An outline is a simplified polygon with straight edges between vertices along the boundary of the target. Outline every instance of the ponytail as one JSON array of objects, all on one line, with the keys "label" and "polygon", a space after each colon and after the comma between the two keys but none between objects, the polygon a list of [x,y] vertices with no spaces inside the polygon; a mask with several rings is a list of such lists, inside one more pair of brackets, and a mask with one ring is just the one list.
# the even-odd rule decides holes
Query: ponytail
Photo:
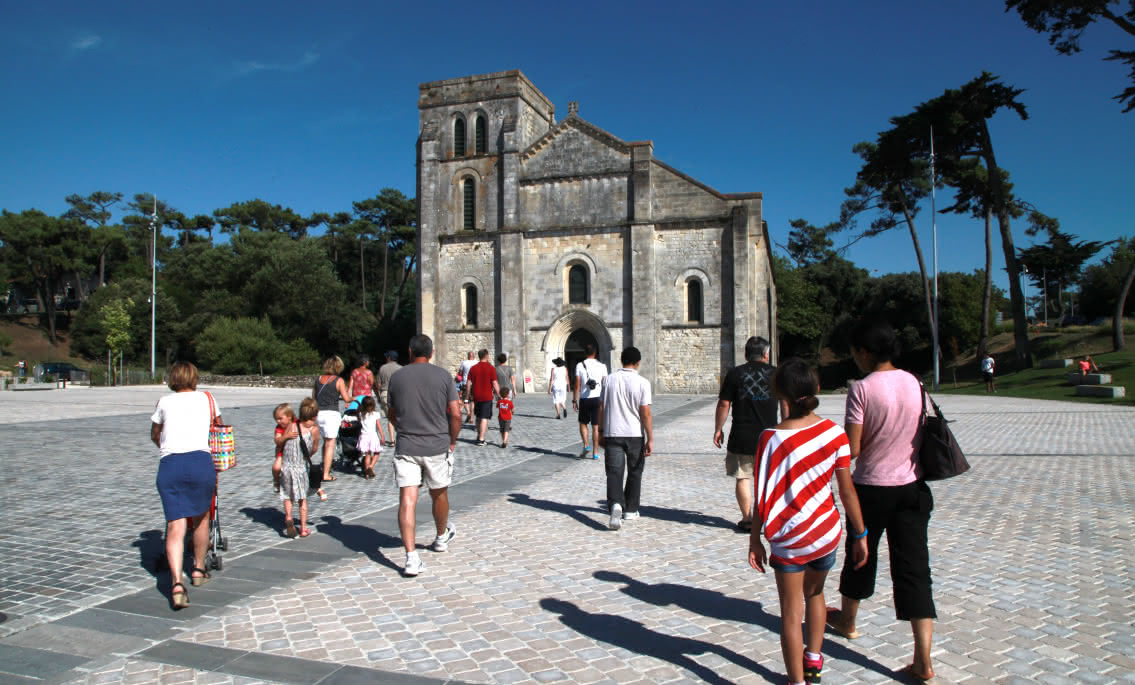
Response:
[{"label": "ponytail", "polygon": [[787,402],[789,409],[788,418],[799,418],[807,415],[816,409],[820,403],[817,395],[819,384],[818,375],[813,367],[803,360],[798,358],[793,358],[786,361],[777,368],[773,378],[773,388],[776,395]]}]

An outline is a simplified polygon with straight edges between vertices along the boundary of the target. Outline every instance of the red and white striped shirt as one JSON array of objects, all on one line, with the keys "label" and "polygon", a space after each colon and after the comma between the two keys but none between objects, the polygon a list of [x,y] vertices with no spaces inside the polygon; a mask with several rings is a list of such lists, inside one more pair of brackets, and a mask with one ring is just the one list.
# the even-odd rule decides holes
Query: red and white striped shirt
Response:
[{"label": "red and white striped shirt", "polygon": [[815,424],[801,429],[767,429],[761,434],[758,446],[757,482],[755,486],[755,505],[771,548],[771,559],[783,564],[800,565],[826,556],[838,547],[842,530],[839,512],[835,506],[831,485],[834,469],[850,467],[850,452],[848,438],[843,429],[829,419],[823,419]]}]

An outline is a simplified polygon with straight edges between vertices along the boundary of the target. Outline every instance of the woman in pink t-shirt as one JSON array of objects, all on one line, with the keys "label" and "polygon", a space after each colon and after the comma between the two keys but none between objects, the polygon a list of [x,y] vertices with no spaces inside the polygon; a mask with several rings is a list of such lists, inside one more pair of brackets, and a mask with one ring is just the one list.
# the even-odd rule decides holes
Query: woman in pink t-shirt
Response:
[{"label": "woman in pink t-shirt", "polygon": [[874,594],[878,545],[884,532],[887,538],[896,617],[911,623],[914,640],[914,659],[906,669],[911,676],[925,680],[935,676],[930,660],[931,641],[936,614],[931,588],[927,531],[933,503],[931,492],[922,478],[916,455],[921,444],[922,388],[917,377],[894,366],[900,347],[891,325],[881,322],[862,322],[853,330],[851,349],[857,365],[867,376],[854,384],[848,395],[845,422],[854,468],[853,477],[868,534],[868,563],[858,570],[846,560],[840,577],[841,609],[829,611],[829,624],[836,632],[852,639],[858,636],[855,623],[860,601]]}]

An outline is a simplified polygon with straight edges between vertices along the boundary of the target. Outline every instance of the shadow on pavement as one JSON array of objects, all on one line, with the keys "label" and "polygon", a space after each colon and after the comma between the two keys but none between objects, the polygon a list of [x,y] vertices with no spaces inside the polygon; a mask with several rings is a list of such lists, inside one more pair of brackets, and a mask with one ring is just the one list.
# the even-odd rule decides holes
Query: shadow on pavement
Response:
[{"label": "shadow on pavement", "polygon": [[589,527],[596,530],[607,531],[607,526],[593,519],[584,513],[589,511],[603,513],[601,509],[594,507],[587,507],[567,504],[541,499],[533,498],[526,494],[520,493],[510,493],[510,502],[565,514],[574,518]]},{"label": "shadow on pavement", "polygon": [[168,565],[165,555],[164,531],[157,529],[152,529],[141,532],[136,540],[130,545],[139,549],[139,565],[152,575],[157,576],[159,572],[168,570]]},{"label": "shadow on pavement", "polygon": [[769,682],[783,682],[783,677],[758,663],[719,645],[694,639],[669,635],[646,628],[642,623],[616,615],[586,612],[570,602],[545,597],[538,602],[543,609],[559,614],[561,622],[578,633],[632,652],[664,660],[688,671],[704,682],[726,684],[733,682],[716,674],[712,668],[698,663],[687,655],[715,654],[747,670],[758,674]]},{"label": "shadow on pavement", "polygon": [[[261,524],[277,532],[283,537],[285,525],[285,517],[282,509],[277,507],[261,507],[257,508],[249,507],[243,507],[239,511],[253,522]],[[298,510],[295,515],[298,517]]]},{"label": "shadow on pavement", "polygon": [[515,449],[522,452],[528,452],[573,459],[577,459],[577,454],[568,452],[556,451],[538,447],[518,446]]},{"label": "shadow on pavement", "polygon": [[[642,517],[683,524],[694,524],[736,530],[735,522],[717,516],[708,515],[698,511],[651,506],[640,506],[639,511]],[[601,499],[596,502],[606,511],[606,499]]]},{"label": "shadow on pavement", "polygon": [[[741,623],[754,623],[777,635],[780,630],[780,616],[767,613],[759,602],[731,597],[717,591],[669,583],[648,584],[636,580],[622,573],[611,571],[595,571],[592,576],[601,581],[625,584],[621,591],[633,598],[646,603],[658,606],[674,605],[693,613],[720,620]],[[841,643],[825,639],[822,652],[833,658],[853,663],[888,677],[894,677],[894,671],[863,655],[848,648]]]},{"label": "shadow on pavement", "polygon": [[401,573],[403,569],[383,554],[379,548],[386,547],[401,547],[402,542],[400,538],[385,534],[367,526],[345,523],[337,516],[328,515],[322,517],[323,524],[319,524],[315,526],[320,533],[325,534],[337,540],[345,547],[355,552],[365,554],[373,561]]}]

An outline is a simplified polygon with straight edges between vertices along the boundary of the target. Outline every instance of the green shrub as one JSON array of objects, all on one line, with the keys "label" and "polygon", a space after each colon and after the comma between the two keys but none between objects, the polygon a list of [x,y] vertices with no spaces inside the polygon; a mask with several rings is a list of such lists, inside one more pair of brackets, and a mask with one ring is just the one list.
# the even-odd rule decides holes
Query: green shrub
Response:
[{"label": "green shrub", "polygon": [[197,353],[203,367],[214,373],[228,375],[251,374],[272,374],[307,369],[318,363],[318,355],[306,341],[298,339],[287,342],[280,340],[268,319],[218,317],[196,338]]}]

